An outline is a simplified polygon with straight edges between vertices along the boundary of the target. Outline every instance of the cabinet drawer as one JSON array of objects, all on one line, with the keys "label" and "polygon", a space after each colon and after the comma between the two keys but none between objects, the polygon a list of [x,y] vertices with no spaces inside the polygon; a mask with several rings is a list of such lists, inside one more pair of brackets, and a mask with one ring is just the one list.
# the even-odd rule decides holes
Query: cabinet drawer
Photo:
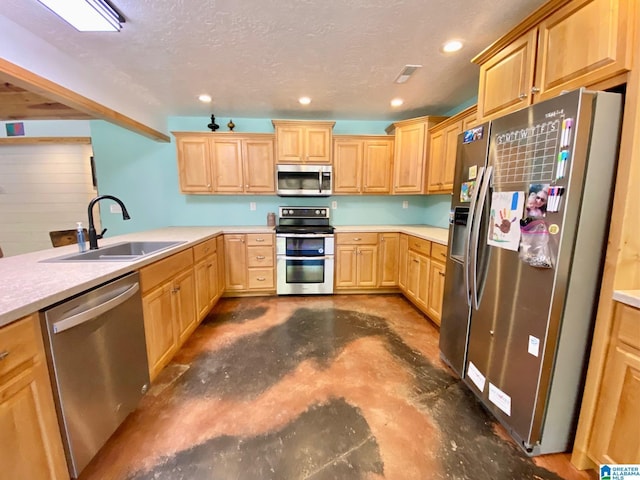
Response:
[{"label": "cabinet drawer", "polygon": [[195,263],[199,261],[203,258],[217,251],[217,238],[212,238],[210,239],[198,244],[193,247],[194,259]]},{"label": "cabinet drawer", "polygon": [[251,246],[247,250],[248,267],[273,267],[273,246]]},{"label": "cabinet drawer", "polygon": [[193,265],[193,249],[188,249],[181,252],[161,260],[139,270],[140,276],[140,283],[142,288],[142,292],[148,291],[169,279],[182,270]]},{"label": "cabinet drawer", "polygon": [[273,289],[275,284],[274,279],[274,268],[260,268],[254,269],[249,269],[248,281],[249,279],[249,289],[253,290],[258,289]]},{"label": "cabinet drawer", "polygon": [[247,246],[255,246],[272,245],[274,244],[273,239],[273,234],[247,234],[246,236]]},{"label": "cabinet drawer", "polygon": [[446,263],[447,253],[447,246],[432,242],[431,247],[431,256],[434,260]]},{"label": "cabinet drawer", "polygon": [[431,241],[421,239],[417,237],[411,236],[409,238],[409,249],[416,252],[421,253],[427,256],[431,256]]},{"label": "cabinet drawer", "polygon": [[618,332],[618,340],[637,349],[640,349],[640,310],[624,305],[618,304],[618,315],[620,324]]},{"label": "cabinet drawer", "polygon": [[9,372],[18,366],[37,356],[39,351],[38,347],[39,343],[38,332],[36,326],[37,319],[33,315],[10,324],[0,329],[0,377]]},{"label": "cabinet drawer", "polygon": [[336,234],[336,243],[344,245],[347,244],[374,244],[374,245],[378,243],[378,233],[372,233],[340,233]]}]

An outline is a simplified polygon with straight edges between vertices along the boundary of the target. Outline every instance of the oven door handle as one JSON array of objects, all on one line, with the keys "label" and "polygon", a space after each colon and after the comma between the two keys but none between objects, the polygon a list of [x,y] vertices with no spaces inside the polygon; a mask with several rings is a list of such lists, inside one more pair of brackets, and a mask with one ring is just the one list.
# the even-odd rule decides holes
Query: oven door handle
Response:
[{"label": "oven door handle", "polygon": [[289,260],[332,260],[334,259],[334,255],[317,256],[292,256],[284,254],[278,254],[277,257],[278,259]]}]

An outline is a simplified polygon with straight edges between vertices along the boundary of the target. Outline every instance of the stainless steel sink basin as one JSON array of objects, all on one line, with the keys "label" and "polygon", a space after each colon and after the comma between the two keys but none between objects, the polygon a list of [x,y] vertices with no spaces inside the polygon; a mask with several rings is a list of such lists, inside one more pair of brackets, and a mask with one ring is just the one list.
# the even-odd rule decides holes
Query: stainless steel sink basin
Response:
[{"label": "stainless steel sink basin", "polygon": [[170,242],[124,242],[103,247],[96,250],[91,250],[81,253],[76,253],[41,261],[44,263],[98,261],[132,261],[153,253],[184,243],[184,241]]}]

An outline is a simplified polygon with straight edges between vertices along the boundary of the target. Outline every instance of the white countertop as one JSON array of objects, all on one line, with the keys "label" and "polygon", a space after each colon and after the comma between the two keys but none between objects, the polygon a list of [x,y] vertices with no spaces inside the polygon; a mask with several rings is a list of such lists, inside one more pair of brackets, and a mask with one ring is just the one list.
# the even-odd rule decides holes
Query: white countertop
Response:
[{"label": "white countertop", "polygon": [[[76,244],[0,259],[0,327],[93,287],[171,255],[221,233],[273,233],[273,227],[263,226],[230,226],[220,227],[211,227],[171,227],[123,235],[98,240],[101,247],[125,241],[179,241],[184,243],[149,255],[134,261],[40,263],[41,261],[78,252]],[[447,243],[448,229],[417,225],[413,226],[401,225],[387,226],[344,226],[336,227],[336,232],[402,232],[443,244]]]},{"label": "white countertop", "polygon": [[617,301],[628,305],[636,308],[640,308],[640,290],[616,290],[613,295],[613,299]]}]

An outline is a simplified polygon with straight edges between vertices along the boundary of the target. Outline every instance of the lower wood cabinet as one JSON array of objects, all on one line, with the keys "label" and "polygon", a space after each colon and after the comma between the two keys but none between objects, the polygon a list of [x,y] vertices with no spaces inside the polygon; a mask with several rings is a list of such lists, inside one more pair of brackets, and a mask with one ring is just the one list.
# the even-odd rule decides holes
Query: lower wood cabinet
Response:
[{"label": "lower wood cabinet", "polygon": [[219,278],[219,266],[217,249],[218,245],[218,236],[201,243],[193,247],[195,267],[194,268],[196,291],[196,302],[197,320],[200,321],[209,313],[219,298],[221,294]]},{"label": "lower wood cabinet", "polygon": [[613,327],[612,342],[609,348],[592,430],[588,454],[596,464],[640,464],[640,309],[617,303]]},{"label": "lower wood cabinet", "polygon": [[444,290],[446,246],[416,237],[402,234],[399,240],[399,268],[398,283],[400,288],[408,299],[430,318],[436,324],[440,326]]},{"label": "lower wood cabinet", "polygon": [[52,393],[42,341],[38,315],[34,314],[0,328],[0,477],[8,479],[65,479],[69,478],[60,432],[58,427]]},{"label": "lower wood cabinet", "polygon": [[262,294],[275,292],[275,234],[224,234],[225,262],[225,294]]},{"label": "lower wood cabinet", "polygon": [[152,381],[170,360],[178,349],[197,326],[195,279],[193,267],[193,249],[188,249],[142,268],[140,272],[140,282],[142,289],[142,298],[150,377]]}]

